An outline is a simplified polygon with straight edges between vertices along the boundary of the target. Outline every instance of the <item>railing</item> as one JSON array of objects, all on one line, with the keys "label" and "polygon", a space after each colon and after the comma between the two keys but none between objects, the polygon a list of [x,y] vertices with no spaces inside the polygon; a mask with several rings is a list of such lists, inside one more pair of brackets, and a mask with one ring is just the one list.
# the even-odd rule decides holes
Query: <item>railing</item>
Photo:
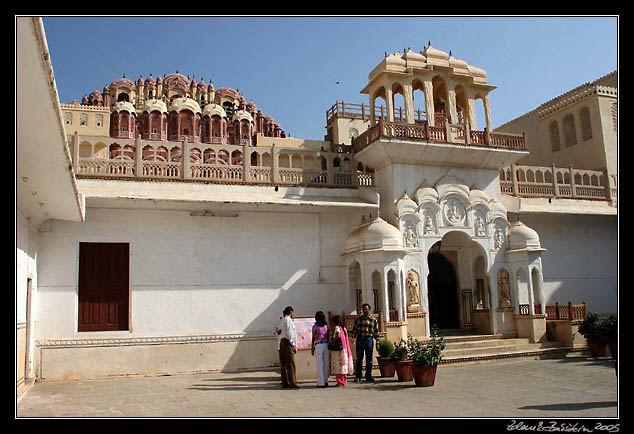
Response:
[{"label": "railing", "polygon": [[[518,306],[519,310],[519,315],[530,315],[530,305],[528,304],[521,304]],[[541,304],[535,304],[534,307],[534,315],[538,315],[542,314]]]},{"label": "railing", "polygon": [[380,119],[375,125],[371,127],[353,141],[353,149],[355,153],[360,151],[380,138],[397,138],[420,141],[434,142],[503,149],[527,150],[524,135],[501,133],[493,133],[486,130],[482,131],[470,130],[468,124],[451,124],[447,122],[443,125],[430,126],[427,120],[412,124],[397,122],[387,122]]},{"label": "railing", "polygon": [[511,165],[513,166],[500,169],[499,176],[501,193],[521,197],[568,198],[592,200],[613,200],[613,190],[609,184],[609,179],[604,171],[581,170],[570,167],[566,168]]},{"label": "railing", "polygon": [[[360,186],[374,186],[374,172],[358,171],[352,153],[327,150],[315,151],[273,146],[226,145],[163,141],[152,143],[139,139],[122,141],[112,138],[105,140],[100,137],[74,136],[73,141],[73,167],[78,178],[108,178],[180,180],[234,184],[302,185],[320,187],[356,188]],[[183,158],[182,147],[185,146],[187,158]]]},{"label": "railing", "polygon": [[567,305],[560,305],[557,303],[553,306],[546,306],[546,316],[547,320],[567,320],[571,321],[582,320],[586,318],[587,314],[587,307],[585,302],[581,303],[583,304],[572,305],[569,301]]},{"label": "railing", "polygon": [[[355,104],[338,101],[326,111],[326,123],[327,125],[335,119],[339,118],[354,119],[359,119],[367,121],[371,120],[371,106],[363,104]],[[395,122],[405,122],[405,110],[399,107],[394,109],[394,118]],[[387,109],[383,106],[375,106],[375,119],[385,119],[387,116]],[[424,121],[425,117],[425,110],[414,110],[415,123]]]}]

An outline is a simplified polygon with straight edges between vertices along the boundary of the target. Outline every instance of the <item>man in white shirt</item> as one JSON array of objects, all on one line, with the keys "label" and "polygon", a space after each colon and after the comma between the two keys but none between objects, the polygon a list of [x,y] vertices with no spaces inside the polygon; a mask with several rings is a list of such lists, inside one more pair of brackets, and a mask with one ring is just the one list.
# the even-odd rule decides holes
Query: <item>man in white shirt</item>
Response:
[{"label": "man in white shirt", "polygon": [[292,306],[287,306],[283,312],[283,317],[277,325],[275,330],[278,337],[278,347],[280,360],[282,383],[282,387],[295,389],[299,388],[296,381],[295,353],[297,352],[297,336],[295,326],[293,320],[294,312]]}]

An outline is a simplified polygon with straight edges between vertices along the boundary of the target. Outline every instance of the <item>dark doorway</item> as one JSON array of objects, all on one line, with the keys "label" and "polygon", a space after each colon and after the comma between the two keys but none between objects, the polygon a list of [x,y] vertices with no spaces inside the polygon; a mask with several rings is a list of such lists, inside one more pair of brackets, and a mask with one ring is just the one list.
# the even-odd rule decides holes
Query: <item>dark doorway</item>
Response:
[{"label": "dark doorway", "polygon": [[459,306],[458,301],[456,275],[452,263],[439,253],[430,253],[428,256],[428,268],[429,266],[428,285],[430,323],[432,328],[436,327],[440,329],[453,329],[460,328],[459,319]]},{"label": "dark doorway", "polygon": [[79,297],[78,332],[92,331],[128,330],[129,300],[129,243],[80,243],[79,264]]}]

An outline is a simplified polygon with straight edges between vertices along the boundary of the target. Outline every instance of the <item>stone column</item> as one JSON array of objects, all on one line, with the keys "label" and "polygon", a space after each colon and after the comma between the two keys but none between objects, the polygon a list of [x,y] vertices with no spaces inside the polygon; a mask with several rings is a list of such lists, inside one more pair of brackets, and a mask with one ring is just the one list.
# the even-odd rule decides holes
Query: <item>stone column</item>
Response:
[{"label": "stone column", "polygon": [[[79,136],[77,131],[75,131],[72,141],[73,146],[72,159],[72,166],[75,173],[76,175],[78,170],[79,164],[79,146],[80,148],[79,140]],[[91,154],[91,158],[94,158],[94,152],[92,156]],[[607,182],[608,181],[610,180],[606,178]],[[609,186],[609,181],[608,184]]]},{"label": "stone column", "polygon": [[385,89],[386,99],[387,121],[390,122],[394,122],[394,114],[393,93],[391,87],[386,86]]},{"label": "stone column", "polygon": [[483,99],[484,103],[484,108],[486,125],[487,131],[491,131],[492,129],[491,115],[490,108],[490,98],[488,94],[487,94],[485,98]]},{"label": "stone column", "polygon": [[477,121],[476,106],[475,101],[473,98],[469,98],[468,101],[469,118],[469,122],[471,130],[477,130]]},{"label": "stone column", "polygon": [[181,144],[182,156],[182,172],[183,170],[182,177],[183,179],[187,179],[191,178],[191,164],[189,160],[189,147],[186,138],[184,138]]},{"label": "stone column", "polygon": [[414,111],[413,90],[411,84],[403,84],[404,94],[404,98],[406,114],[406,123],[411,124],[415,123]]},{"label": "stone column", "polygon": [[423,81],[424,86],[425,104],[426,115],[427,121],[429,126],[435,126],[434,117],[435,119],[435,113],[433,99],[433,85],[431,81]]},{"label": "stone column", "polygon": [[272,170],[271,177],[273,185],[277,183],[279,178],[278,169],[278,152],[274,143],[271,148]]},{"label": "stone column", "polygon": [[457,111],[456,94],[455,89],[451,89],[446,93],[448,94],[449,116],[450,117],[449,122],[452,123],[457,123],[458,121]]},{"label": "stone column", "polygon": [[247,182],[250,181],[250,166],[251,168],[250,156],[249,145],[244,145],[243,148],[243,175],[242,179]]},{"label": "stone column", "polygon": [[142,145],[141,141],[138,136],[135,140],[135,177],[139,177],[143,176],[143,164]]}]

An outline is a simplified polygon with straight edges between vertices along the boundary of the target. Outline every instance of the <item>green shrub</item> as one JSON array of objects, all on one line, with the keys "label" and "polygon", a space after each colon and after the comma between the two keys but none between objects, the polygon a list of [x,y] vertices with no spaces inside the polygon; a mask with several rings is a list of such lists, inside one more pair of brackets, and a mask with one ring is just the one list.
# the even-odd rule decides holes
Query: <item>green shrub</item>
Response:
[{"label": "green shrub", "polygon": [[387,358],[391,357],[395,349],[394,344],[389,340],[385,338],[381,338],[378,343],[379,347],[378,352],[380,357],[383,358]]},{"label": "green shrub", "polygon": [[579,326],[578,330],[580,334],[584,336],[586,340],[593,341],[607,341],[607,328],[606,323],[599,318],[598,314],[593,312],[589,312],[587,316]]},{"label": "green shrub", "polygon": [[612,314],[602,321],[605,329],[606,337],[607,335],[607,340],[612,341],[616,341],[618,336],[618,320],[616,314]]}]

